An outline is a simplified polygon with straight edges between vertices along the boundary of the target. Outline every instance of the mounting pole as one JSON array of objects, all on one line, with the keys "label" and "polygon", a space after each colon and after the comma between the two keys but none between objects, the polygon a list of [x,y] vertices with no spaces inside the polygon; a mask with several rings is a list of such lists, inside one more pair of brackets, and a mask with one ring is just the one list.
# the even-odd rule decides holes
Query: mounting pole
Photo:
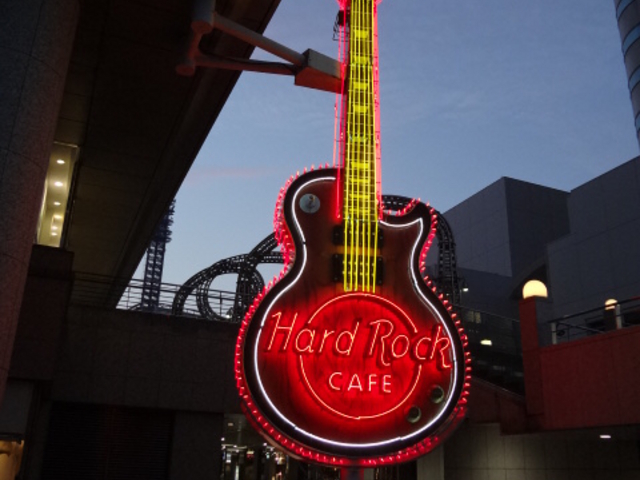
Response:
[{"label": "mounting pole", "polygon": [[[294,76],[296,85],[338,93],[341,88],[341,71],[339,62],[329,57],[310,49],[301,54],[283,45],[216,13],[215,8],[215,0],[195,0],[192,17],[190,35],[185,54],[176,68],[177,73],[184,76],[194,76],[197,67],[259,72]],[[289,63],[259,61],[255,60],[224,57],[203,53],[200,49],[200,43],[203,36],[211,33],[214,29],[218,30],[272,54]]]},{"label": "mounting pole", "polygon": [[340,480],[364,480],[364,469],[357,467],[344,467],[340,469]]}]

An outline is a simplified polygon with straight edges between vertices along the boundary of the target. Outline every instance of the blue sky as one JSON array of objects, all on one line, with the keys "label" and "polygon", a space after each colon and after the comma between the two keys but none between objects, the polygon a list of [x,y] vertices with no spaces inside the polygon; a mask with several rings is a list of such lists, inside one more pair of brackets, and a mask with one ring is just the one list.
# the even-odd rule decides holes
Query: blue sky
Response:
[{"label": "blue sky", "polygon": [[[421,198],[444,212],[501,177],[507,176],[568,191],[639,154],[612,0],[460,1],[386,0],[379,6],[381,128],[383,192]],[[291,174],[313,164],[331,162],[335,95],[294,86],[292,78],[244,72],[178,194],[172,243],[168,247],[163,281],[181,284],[198,271],[223,258],[247,252],[271,231],[273,210],[278,191]],[[265,34],[299,52],[311,48],[335,57],[338,44],[332,40],[332,29],[338,5],[332,0],[283,0]],[[257,51],[254,58],[270,58]]]}]

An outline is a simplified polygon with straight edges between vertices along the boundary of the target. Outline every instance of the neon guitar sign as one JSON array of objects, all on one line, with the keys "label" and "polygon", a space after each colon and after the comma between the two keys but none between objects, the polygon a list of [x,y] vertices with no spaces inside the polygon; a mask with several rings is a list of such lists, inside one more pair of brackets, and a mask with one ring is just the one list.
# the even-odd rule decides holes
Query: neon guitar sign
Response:
[{"label": "neon guitar sign", "polygon": [[433,209],[419,202],[412,202],[404,212],[384,212],[380,194],[377,89],[377,6],[375,0],[341,0],[341,37],[344,87],[339,145],[343,166],[312,171],[289,182],[280,195],[275,217],[276,235],[287,263],[278,280],[256,299],[241,326],[236,347],[236,381],[246,415],[262,434],[298,458],[329,465],[366,467],[408,461],[433,449],[465,418],[470,368],[465,335],[446,301],[420,271],[435,232],[436,220]]}]

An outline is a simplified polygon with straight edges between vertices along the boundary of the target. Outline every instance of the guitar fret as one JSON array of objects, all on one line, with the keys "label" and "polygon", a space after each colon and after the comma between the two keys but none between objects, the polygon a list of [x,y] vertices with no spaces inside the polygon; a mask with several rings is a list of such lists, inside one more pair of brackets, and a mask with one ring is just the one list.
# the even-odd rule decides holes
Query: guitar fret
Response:
[{"label": "guitar fret", "polygon": [[370,66],[371,64],[369,58],[364,56],[355,56],[352,60],[356,63],[351,65],[352,69],[354,69],[358,67],[359,66]]},{"label": "guitar fret", "polygon": [[373,10],[375,6],[372,0],[353,0],[351,14],[348,75],[348,107],[346,111],[344,136],[342,141],[345,149],[344,213],[345,217],[345,252],[343,272],[345,290],[375,290],[375,279],[378,219],[377,154],[378,136],[376,131],[375,110],[377,106],[376,83],[372,68],[374,61],[374,37]]}]

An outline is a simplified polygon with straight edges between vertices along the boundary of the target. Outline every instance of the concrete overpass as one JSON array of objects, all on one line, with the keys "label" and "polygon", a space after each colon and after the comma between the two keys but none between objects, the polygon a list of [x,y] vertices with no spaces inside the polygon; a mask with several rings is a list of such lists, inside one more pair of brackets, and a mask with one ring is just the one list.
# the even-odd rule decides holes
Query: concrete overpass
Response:
[{"label": "concrete overpass", "polygon": [[[170,204],[236,83],[241,67],[296,75],[296,82],[312,86],[318,81],[311,64],[320,60],[337,72],[336,62],[309,53],[293,55],[293,64],[254,65],[249,60],[255,45],[280,53],[288,49],[260,36],[276,11],[280,0],[208,0],[197,2],[178,0],[37,0],[26,2],[4,2],[0,8],[0,267],[0,401],[2,397],[34,236],[38,243],[62,248],[73,254],[72,271],[114,278],[130,278],[139,262],[157,223]],[[218,27],[225,24],[224,32],[217,28],[193,41],[192,28],[196,31],[203,11],[217,14]],[[104,288],[104,303],[113,303],[119,287],[107,284]],[[194,51],[198,56],[190,72],[180,67]]]}]

